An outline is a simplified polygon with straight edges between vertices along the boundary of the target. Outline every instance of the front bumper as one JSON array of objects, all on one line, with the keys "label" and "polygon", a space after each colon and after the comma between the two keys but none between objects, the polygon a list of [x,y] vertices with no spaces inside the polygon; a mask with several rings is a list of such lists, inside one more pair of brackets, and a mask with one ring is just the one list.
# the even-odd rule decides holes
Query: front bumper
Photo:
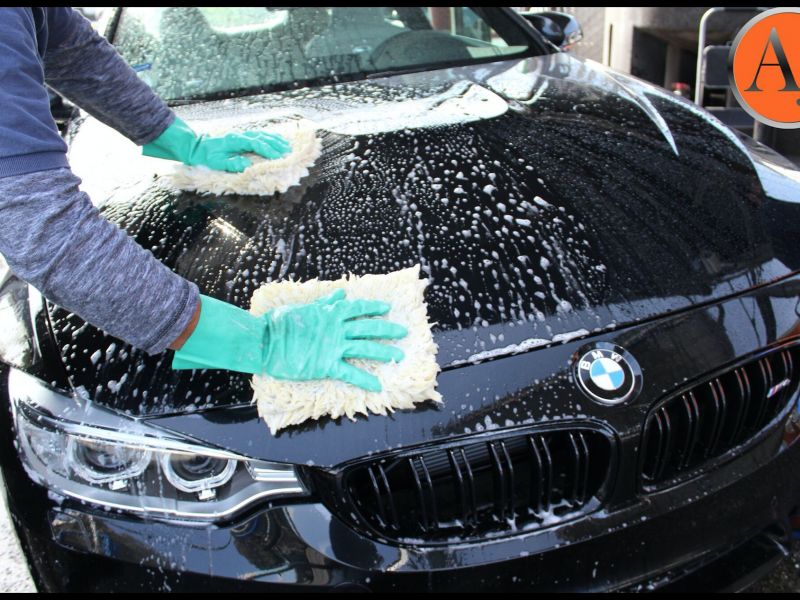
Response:
[{"label": "front bumper", "polygon": [[[425,549],[390,546],[362,537],[318,504],[299,504],[262,510],[225,526],[201,526],[144,520],[100,512],[58,497],[47,497],[21,473],[5,470],[10,511],[39,589],[57,591],[205,590],[320,590],[471,591],[490,588],[499,591],[592,591],[626,589],[673,589],[691,585],[696,590],[742,589],[765,573],[787,552],[791,533],[789,519],[800,497],[800,444],[795,444],[755,471],[738,478],[747,455],[704,479],[660,493],[614,513],[599,512],[576,523],[529,534],[487,542]],[[732,483],[718,487],[726,479]]]}]

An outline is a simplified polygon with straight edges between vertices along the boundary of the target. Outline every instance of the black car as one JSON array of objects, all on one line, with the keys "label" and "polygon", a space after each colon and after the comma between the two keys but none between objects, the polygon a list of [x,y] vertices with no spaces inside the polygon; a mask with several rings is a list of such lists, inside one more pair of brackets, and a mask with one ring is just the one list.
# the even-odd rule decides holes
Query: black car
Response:
[{"label": "black car", "polygon": [[[273,197],[217,196],[170,190],[154,172],[173,165],[141,157],[132,143],[83,113],[69,123],[70,162],[103,214],[206,294],[247,308],[253,291],[269,281],[387,272],[418,264],[429,281],[426,297],[442,369],[437,382],[445,402],[385,416],[307,422],[272,435],[256,413],[248,376],[222,371],[172,371],[170,353],[150,357],[80,320],[0,268],[0,369],[2,468],[11,513],[36,584],[41,590],[559,590],[742,589],[787,555],[800,494],[800,344],[800,169],[759,144],[728,129],[696,106],[649,84],[563,53],[514,11],[496,8],[182,8],[118,10],[107,34],[123,55],[190,125],[244,122],[266,127],[271,120],[298,115],[318,123],[324,152],[301,184]],[[540,18],[552,39],[557,23]]]}]

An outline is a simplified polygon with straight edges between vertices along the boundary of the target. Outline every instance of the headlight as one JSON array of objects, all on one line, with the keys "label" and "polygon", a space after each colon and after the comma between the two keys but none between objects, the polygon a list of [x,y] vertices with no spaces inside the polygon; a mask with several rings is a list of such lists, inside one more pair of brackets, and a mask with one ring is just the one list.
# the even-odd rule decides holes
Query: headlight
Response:
[{"label": "headlight", "polygon": [[145,470],[151,461],[152,451],[68,437],[67,448],[68,463],[79,477],[85,481],[96,484],[112,483],[140,476]]},{"label": "headlight", "polygon": [[132,418],[93,404],[75,395],[69,396],[20,371],[12,369],[9,374],[9,391],[22,461],[29,475],[38,483],[58,493],[106,508],[192,520],[212,521],[229,516],[261,499],[302,495],[307,493],[291,465],[252,460],[226,451],[204,446],[160,429],[145,420]]},{"label": "headlight", "polygon": [[237,467],[237,460],[197,455],[162,454],[161,459],[162,468],[169,482],[176,488],[187,493],[200,492],[218,487],[228,482],[234,474]]}]

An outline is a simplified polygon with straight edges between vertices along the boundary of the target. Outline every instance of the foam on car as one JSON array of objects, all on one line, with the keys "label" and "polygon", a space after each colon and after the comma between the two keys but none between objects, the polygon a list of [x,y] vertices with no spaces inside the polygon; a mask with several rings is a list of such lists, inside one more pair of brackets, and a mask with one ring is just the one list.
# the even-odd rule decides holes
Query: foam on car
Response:
[{"label": "foam on car", "polygon": [[273,434],[286,427],[326,416],[333,418],[345,416],[354,421],[357,414],[385,415],[397,409],[413,409],[415,404],[428,400],[442,403],[441,395],[435,390],[437,375],[440,369],[436,359],[437,347],[433,340],[423,295],[428,280],[420,279],[420,270],[417,266],[382,275],[346,276],[336,281],[313,280],[304,282],[284,281],[267,284],[254,291],[250,312],[258,316],[277,306],[310,302],[340,288],[345,290],[348,298],[381,300],[391,304],[391,310],[384,318],[405,326],[409,333],[405,338],[391,342],[404,351],[406,357],[400,362],[380,363],[376,361],[349,360],[352,364],[377,376],[382,385],[382,392],[371,392],[337,380],[288,381],[265,376],[253,376],[252,384],[259,414],[266,422]]},{"label": "foam on car", "polygon": [[265,124],[257,127],[252,124],[244,126],[206,131],[194,124],[191,125],[199,132],[211,135],[223,135],[230,132],[260,129],[283,136],[290,144],[292,148],[291,152],[282,158],[270,160],[253,153],[244,154],[254,163],[241,173],[230,173],[197,166],[178,165],[170,172],[164,175],[162,181],[172,187],[183,190],[209,193],[218,195],[230,194],[267,196],[284,192],[291,187],[300,183],[301,179],[309,174],[309,169],[315,162],[321,153],[321,142],[312,123],[304,119]]}]

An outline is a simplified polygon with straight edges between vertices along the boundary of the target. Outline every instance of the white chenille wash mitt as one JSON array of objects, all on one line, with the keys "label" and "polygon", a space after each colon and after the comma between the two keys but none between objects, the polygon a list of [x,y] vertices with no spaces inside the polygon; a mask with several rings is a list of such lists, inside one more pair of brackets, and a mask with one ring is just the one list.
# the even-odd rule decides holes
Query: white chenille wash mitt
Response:
[{"label": "white chenille wash mitt", "polygon": [[[309,169],[321,154],[321,142],[317,135],[313,123],[306,119],[300,119],[266,124],[261,126],[265,131],[283,136],[291,145],[291,152],[281,158],[270,160],[253,153],[243,154],[254,163],[239,174],[214,170],[200,166],[177,165],[172,172],[165,174],[162,180],[170,186],[178,189],[218,194],[262,195],[266,196],[285,192],[288,188],[298,184],[302,178],[309,174]],[[199,131],[213,135],[224,135],[240,128],[204,131],[198,126]],[[242,126],[242,130],[254,129],[253,124]]]},{"label": "white chenille wash mitt", "polygon": [[310,302],[340,288],[345,290],[348,299],[382,300],[391,304],[391,310],[383,318],[407,327],[409,333],[405,338],[393,341],[406,355],[400,363],[353,360],[353,364],[377,376],[382,385],[382,392],[370,392],[338,380],[288,381],[265,376],[254,376],[252,384],[259,414],[266,422],[273,434],[286,427],[327,416],[334,419],[344,415],[354,421],[356,413],[385,415],[397,409],[412,409],[416,403],[428,400],[442,402],[441,396],[435,389],[437,375],[440,369],[436,360],[437,347],[433,340],[423,295],[428,281],[419,278],[421,267],[417,266],[382,275],[347,276],[335,281],[314,280],[303,282],[286,281],[267,284],[254,291],[250,312],[258,316],[277,306]]}]

